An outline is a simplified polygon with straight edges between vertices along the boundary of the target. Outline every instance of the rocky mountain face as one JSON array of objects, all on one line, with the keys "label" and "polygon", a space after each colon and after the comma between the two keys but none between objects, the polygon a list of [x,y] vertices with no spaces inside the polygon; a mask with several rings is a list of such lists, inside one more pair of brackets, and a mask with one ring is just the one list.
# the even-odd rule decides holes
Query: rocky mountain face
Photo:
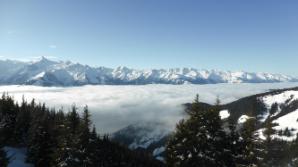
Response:
[{"label": "rocky mountain face", "polygon": [[125,67],[118,67],[114,69],[103,67],[91,67],[87,65],[83,65],[78,63],[73,63],[69,61],[64,62],[62,61],[53,61],[43,57],[39,61],[31,62],[24,62],[8,60],[0,60],[0,68],[1,72],[0,77],[0,84],[5,85],[29,85],[52,86],[68,86],[91,85],[100,85],[104,84],[113,85],[131,85],[154,84],[205,84],[228,83],[262,83],[285,82],[294,82],[298,81],[298,78],[279,74],[241,72],[236,72],[212,70],[200,70],[192,68],[156,69],[138,70]]},{"label": "rocky mountain face", "polygon": [[[273,90],[269,92],[255,95],[243,98],[228,104],[221,105],[220,116],[224,122],[229,118],[236,122],[240,126],[249,119],[256,118],[258,124],[256,133],[260,139],[265,139],[264,132],[265,121],[270,119],[274,125],[274,128],[276,132],[272,137],[286,141],[294,141],[298,132],[298,87],[296,88],[277,90]],[[144,123],[140,123],[138,124],[132,125],[117,132],[113,135],[113,139],[127,145],[132,149],[141,149],[149,151],[157,158],[162,160],[167,139],[172,133],[172,129],[164,129],[161,123],[150,123],[152,124]],[[213,106],[205,103],[201,103],[202,107],[208,108]],[[191,104],[186,104],[185,107],[187,107]]]}]

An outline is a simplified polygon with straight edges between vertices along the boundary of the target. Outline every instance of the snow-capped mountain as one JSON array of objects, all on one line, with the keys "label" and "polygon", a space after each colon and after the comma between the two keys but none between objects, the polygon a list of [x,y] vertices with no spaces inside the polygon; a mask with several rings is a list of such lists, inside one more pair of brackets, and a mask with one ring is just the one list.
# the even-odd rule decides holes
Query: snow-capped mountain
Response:
[{"label": "snow-capped mountain", "polygon": [[[276,90],[266,93],[259,94],[243,98],[228,104],[221,105],[220,117],[225,122],[229,117],[240,126],[249,119],[257,119],[257,127],[256,133],[261,140],[265,138],[263,133],[266,120],[271,120],[274,125],[273,128],[276,132],[276,134],[272,135],[272,138],[288,141],[292,141],[296,139],[298,132],[298,87],[293,89]],[[164,149],[168,138],[172,132],[168,130],[160,131],[162,124],[155,123],[153,124],[144,123],[142,124],[138,124],[129,126],[117,132],[113,136],[114,139],[127,145],[132,149],[144,149],[150,152],[158,159],[162,159],[164,153]],[[213,106],[202,102],[200,106],[207,109]],[[190,105],[187,103],[186,107]]]},{"label": "snow-capped mountain", "polygon": [[237,83],[261,83],[284,82],[294,82],[298,81],[298,78],[279,74],[240,72],[236,72],[212,70],[200,70],[192,68],[158,69],[137,70],[124,67],[119,67],[114,69],[103,67],[91,67],[87,65],[83,65],[78,63],[73,63],[69,61],[64,62],[62,61],[53,61],[42,57],[39,61],[29,62],[24,62],[8,60],[0,60],[0,84],[4,85],[11,84],[21,84],[47,86],[74,86],[91,84],[94,85],[102,84],[117,85],[132,84],[130,85],[153,84],[155,83],[160,84],[185,84],[190,83],[194,84]]}]

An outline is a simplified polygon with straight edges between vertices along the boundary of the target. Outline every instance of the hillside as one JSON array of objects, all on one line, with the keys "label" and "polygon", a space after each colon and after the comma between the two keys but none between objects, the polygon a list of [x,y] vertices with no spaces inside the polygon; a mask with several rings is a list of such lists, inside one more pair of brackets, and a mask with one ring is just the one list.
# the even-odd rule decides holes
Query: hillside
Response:
[{"label": "hillside", "polygon": [[[296,135],[298,132],[298,88],[292,88],[290,89],[272,90],[272,91],[247,97],[238,100],[227,104],[220,105],[221,110],[220,114],[222,117],[223,121],[227,121],[228,117],[240,126],[248,119],[253,118],[257,118],[257,129],[256,133],[260,139],[264,139],[264,135],[263,133],[266,120],[271,120],[274,124],[274,129],[278,132],[272,138],[288,141],[292,141],[296,139]],[[150,125],[148,129],[147,124],[135,124],[137,125],[132,125],[119,131],[114,134],[114,139],[127,145],[132,149],[143,149],[148,151],[158,158],[163,155],[163,151],[167,141],[167,137],[173,132],[170,130],[159,134],[156,130],[161,128],[155,128]],[[213,105],[201,103],[202,107],[207,109],[213,107]],[[140,133],[147,137],[144,138],[137,137]],[[143,134],[144,133],[143,129],[147,129],[146,134]],[[185,104],[186,108],[191,104]],[[146,147],[143,146],[147,142]],[[133,133],[130,132],[133,128]],[[125,138],[125,143],[123,139],[123,138]]]}]

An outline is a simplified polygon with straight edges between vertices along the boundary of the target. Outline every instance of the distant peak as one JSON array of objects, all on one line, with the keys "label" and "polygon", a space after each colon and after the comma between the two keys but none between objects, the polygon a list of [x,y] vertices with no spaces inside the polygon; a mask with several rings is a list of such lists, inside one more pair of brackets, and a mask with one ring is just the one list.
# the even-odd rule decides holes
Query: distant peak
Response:
[{"label": "distant peak", "polygon": [[34,64],[40,64],[47,65],[56,64],[57,62],[53,60],[51,60],[48,58],[44,56],[41,56],[41,57],[37,59],[38,60],[31,62]]},{"label": "distant peak", "polygon": [[125,71],[129,70],[129,68],[125,66],[118,66],[116,69],[116,71]]},{"label": "distant peak", "polygon": [[40,61],[52,61],[50,60],[44,56],[43,55],[40,59]]}]

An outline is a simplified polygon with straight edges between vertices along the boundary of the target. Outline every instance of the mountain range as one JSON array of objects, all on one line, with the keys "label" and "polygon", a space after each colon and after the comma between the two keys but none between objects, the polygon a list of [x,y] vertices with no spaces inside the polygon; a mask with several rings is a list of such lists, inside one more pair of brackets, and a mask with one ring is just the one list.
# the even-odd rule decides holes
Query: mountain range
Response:
[{"label": "mountain range", "polygon": [[[224,127],[228,125],[228,119],[234,121],[239,128],[243,123],[252,118],[257,120],[257,129],[255,132],[259,139],[265,140],[264,129],[266,120],[271,120],[274,125],[273,129],[277,132],[271,137],[285,141],[292,141],[296,139],[298,132],[298,87],[294,88],[275,90],[243,98],[227,104],[220,105],[220,116],[224,123]],[[162,160],[164,155],[165,147],[169,137],[172,134],[173,130],[164,128],[162,123],[147,123],[142,123],[134,124],[120,130],[113,134],[113,139],[130,147],[128,148],[145,150],[149,152],[158,159]],[[207,109],[214,106],[206,103],[200,103],[201,107]],[[186,108],[190,106],[190,103],[184,105]]]},{"label": "mountain range", "polygon": [[298,82],[298,77],[294,77],[286,75],[278,74],[262,73],[244,72],[242,71],[236,72],[213,70],[200,70],[193,68],[154,69],[137,70],[121,66],[116,68],[98,67],[93,67],[77,63],[73,63],[69,61],[54,61],[43,57],[37,61],[27,62],[8,60],[0,60],[0,85],[28,85],[51,86],[69,86],[92,85],[133,85],[156,84],[206,84],[229,83],[263,83],[286,82]]}]

